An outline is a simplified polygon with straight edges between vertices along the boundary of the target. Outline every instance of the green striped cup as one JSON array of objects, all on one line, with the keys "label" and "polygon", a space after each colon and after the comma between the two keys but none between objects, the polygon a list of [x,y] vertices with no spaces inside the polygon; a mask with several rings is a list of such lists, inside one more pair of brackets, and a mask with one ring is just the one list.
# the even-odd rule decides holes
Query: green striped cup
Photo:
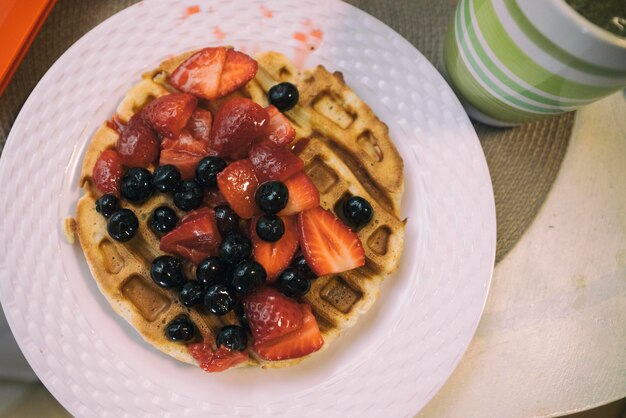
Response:
[{"label": "green striped cup", "polygon": [[581,16],[562,0],[460,0],[447,35],[444,50],[444,71],[470,116],[484,123],[497,126],[512,126],[571,111],[608,95],[626,86],[626,39],[599,28]]}]

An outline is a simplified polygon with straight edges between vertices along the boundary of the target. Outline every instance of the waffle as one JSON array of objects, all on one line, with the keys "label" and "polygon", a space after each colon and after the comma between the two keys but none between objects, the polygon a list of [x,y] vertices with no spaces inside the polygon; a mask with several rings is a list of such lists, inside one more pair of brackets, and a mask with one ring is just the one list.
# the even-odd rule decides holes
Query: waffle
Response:
[{"label": "waffle", "polygon": [[[322,207],[333,210],[345,196],[358,195],[367,199],[374,208],[374,220],[357,232],[367,255],[364,267],[344,273],[321,277],[313,281],[311,291],[303,298],[311,306],[325,341],[324,348],[346,328],[351,326],[375,301],[384,278],[396,269],[402,251],[405,221],[400,220],[399,213],[404,184],[402,160],[389,137],[387,128],[344,82],[341,72],[332,74],[321,66],[300,72],[281,54],[270,52],[257,57],[259,69],[255,78],[233,94],[247,96],[263,106],[267,106],[267,90],[277,82],[290,81],[298,86],[300,94],[299,104],[285,113],[297,130],[292,149],[305,161],[305,170],[319,189]],[[167,204],[181,215],[166,195],[156,194],[142,205],[133,205],[124,201],[120,204],[135,211],[140,223],[138,234],[128,243],[119,243],[108,237],[105,219],[95,211],[95,202],[101,194],[94,186],[91,174],[95,161],[104,149],[114,148],[119,135],[110,123],[105,123],[97,131],[87,149],[79,182],[85,193],[78,203],[73,227],[98,286],[116,312],[134,326],[144,339],[158,349],[183,362],[197,364],[184,345],[171,342],[165,336],[165,325],[180,314],[187,314],[203,334],[216,333],[223,325],[239,323],[233,312],[219,318],[200,308],[189,309],[180,304],[175,291],[160,288],[150,278],[150,261],[160,255],[158,238],[147,225],[151,213],[158,205]],[[144,74],[143,79],[128,92],[118,107],[116,117],[125,123],[150,100],[169,92],[166,77],[193,52],[189,52],[164,61],[154,70]],[[301,359],[272,362],[253,357],[249,361],[238,366],[284,367],[298,363]],[[200,104],[213,112],[220,104],[222,99]],[[188,277],[195,277],[193,264],[184,262]]]}]

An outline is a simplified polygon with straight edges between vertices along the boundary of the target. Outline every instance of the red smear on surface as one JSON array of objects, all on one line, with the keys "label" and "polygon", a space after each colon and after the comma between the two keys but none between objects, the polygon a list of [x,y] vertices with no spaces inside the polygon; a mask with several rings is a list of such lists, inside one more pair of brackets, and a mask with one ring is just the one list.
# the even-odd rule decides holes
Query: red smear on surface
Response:
[{"label": "red smear on surface", "polygon": [[261,14],[266,18],[272,18],[273,16],[273,12],[264,5],[261,5],[260,8]]},{"label": "red smear on surface", "polygon": [[213,33],[217,40],[223,40],[226,36],[226,34],[221,30],[219,26],[215,26],[213,30]]},{"label": "red smear on surface", "polygon": [[293,35],[293,39],[294,39],[301,42],[307,42],[307,35],[301,32],[294,32]]},{"label": "red smear on surface", "polygon": [[192,15],[200,12],[200,7],[197,5],[193,5],[195,6],[190,6],[185,9],[183,16],[183,18],[186,18]]},{"label": "red smear on surface", "polygon": [[303,19],[302,24],[308,28],[305,32],[294,32],[291,37],[299,43],[295,48],[294,55],[294,64],[297,68],[302,69],[305,62],[310,54],[318,48],[322,42],[324,34],[320,28],[313,28],[310,19]]}]

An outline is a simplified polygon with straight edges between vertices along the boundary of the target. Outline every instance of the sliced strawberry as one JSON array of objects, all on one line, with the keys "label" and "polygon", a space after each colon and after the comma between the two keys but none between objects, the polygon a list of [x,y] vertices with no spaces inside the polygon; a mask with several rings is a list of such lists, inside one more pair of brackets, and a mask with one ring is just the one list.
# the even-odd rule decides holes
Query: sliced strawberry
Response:
[{"label": "sliced strawberry", "polygon": [[226,52],[225,61],[222,74],[219,82],[218,95],[220,97],[228,95],[252,79],[256,74],[258,67],[258,65],[256,61],[247,55],[241,52],[230,49]]},{"label": "sliced strawberry", "polygon": [[248,360],[248,356],[247,352],[236,351],[232,351],[223,346],[217,349],[213,338],[206,338],[203,342],[187,344],[187,348],[189,352],[203,370],[210,372],[221,372]]},{"label": "sliced strawberry", "polygon": [[249,160],[240,160],[230,164],[217,175],[218,188],[228,203],[238,216],[244,219],[248,219],[261,212],[255,202],[255,193],[258,186],[258,181],[254,173],[253,167]]},{"label": "sliced strawberry", "polygon": [[103,193],[111,193],[119,196],[120,179],[121,179],[123,172],[123,168],[122,159],[116,150],[104,150],[95,162],[92,175],[95,187]]},{"label": "sliced strawberry", "polygon": [[159,143],[156,134],[148,124],[143,120],[139,114],[135,114],[131,118],[128,124],[117,141],[116,148],[121,158],[124,165],[128,167],[147,167],[158,159],[159,153]]},{"label": "sliced strawberry", "polygon": [[215,222],[214,214],[210,216],[202,216],[195,219],[189,220],[181,224],[161,238],[160,243],[160,249],[165,252],[175,254],[188,259],[197,264],[205,258],[209,256],[217,256],[221,238]]},{"label": "sliced strawberry", "polygon": [[142,109],[141,114],[145,121],[158,133],[164,137],[173,138],[178,137],[182,130],[186,125],[197,105],[197,100],[194,96],[183,93],[172,93],[157,98],[150,102]]},{"label": "sliced strawberry", "polygon": [[228,203],[224,197],[219,190],[213,189],[205,189],[204,198],[203,200],[204,204],[210,207],[215,207],[219,205],[227,204]]},{"label": "sliced strawberry", "polygon": [[320,332],[319,327],[309,305],[304,304],[300,305],[303,315],[303,323],[302,327],[281,337],[264,342],[256,341],[255,339],[254,349],[260,357],[266,360],[274,361],[292,359],[302,357],[312,353],[318,350],[323,346],[324,342],[323,338]]},{"label": "sliced strawberry", "polygon": [[241,97],[232,97],[224,102],[215,114],[214,123],[211,131],[210,140],[210,145],[212,149],[216,151],[219,156],[245,157],[249,147],[266,133],[269,122],[269,117],[266,110],[249,99]]},{"label": "sliced strawberry", "polygon": [[209,100],[219,97],[219,85],[226,58],[226,49],[222,47],[210,47],[198,51],[178,66],[169,78],[169,83],[177,89]]},{"label": "sliced strawberry", "polygon": [[267,282],[274,282],[278,276],[284,269],[288,267],[299,245],[298,239],[297,220],[295,216],[281,217],[283,221],[285,229],[283,236],[277,242],[268,242],[260,239],[256,233],[256,225],[258,217],[253,218],[250,224],[250,235],[253,245],[253,256],[255,260],[263,266],[267,274]]},{"label": "sliced strawberry", "polygon": [[170,164],[176,166],[180,172],[182,180],[189,180],[194,178],[196,168],[203,156],[190,153],[173,149],[165,149],[161,151],[159,165],[163,165]]},{"label": "sliced strawberry", "polygon": [[187,152],[191,154],[206,156],[212,154],[209,144],[205,141],[194,138],[190,132],[186,130],[183,130],[178,137],[174,139],[166,138],[161,141],[161,149],[169,149]]},{"label": "sliced strawberry", "polygon": [[255,343],[260,343],[278,338],[301,328],[303,324],[303,313],[300,305],[296,301],[269,287],[262,287],[259,291],[245,298],[243,306]]},{"label": "sliced strawberry", "polygon": [[193,137],[198,140],[201,140],[208,143],[209,140],[212,122],[212,114],[208,111],[201,108],[197,108],[192,114],[187,124],[187,128]]},{"label": "sliced strawberry", "polygon": [[249,152],[249,158],[253,166],[260,183],[270,180],[278,180],[283,181],[303,169],[304,163],[301,159],[290,151],[269,141],[264,141],[253,146]]},{"label": "sliced strawberry", "polygon": [[301,212],[298,216],[298,228],[301,248],[307,263],[315,273],[319,276],[347,271],[365,265],[364,251],[359,237],[329,211],[325,210],[318,206],[318,207]]},{"label": "sliced strawberry", "polygon": [[320,205],[320,195],[318,190],[315,185],[308,176],[303,172],[299,172],[285,180],[284,183],[288,190],[289,194],[289,198],[286,207],[278,215],[293,215]]},{"label": "sliced strawberry", "polygon": [[273,105],[269,105],[266,109],[270,118],[268,132],[266,138],[278,145],[286,145],[292,142],[295,138],[296,132],[294,128],[287,118]]},{"label": "sliced strawberry", "polygon": [[199,219],[204,218],[214,219],[215,215],[214,211],[211,208],[205,207],[198,208],[200,209],[193,210],[189,212],[178,221],[178,226],[183,224],[189,222]]}]

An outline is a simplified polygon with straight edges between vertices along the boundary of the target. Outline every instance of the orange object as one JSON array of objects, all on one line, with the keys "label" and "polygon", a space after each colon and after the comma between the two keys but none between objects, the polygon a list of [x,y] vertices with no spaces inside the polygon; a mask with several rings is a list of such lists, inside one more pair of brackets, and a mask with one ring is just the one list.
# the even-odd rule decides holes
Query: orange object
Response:
[{"label": "orange object", "polygon": [[3,44],[0,50],[0,95],[3,93],[11,78],[42,25],[55,4],[57,0],[1,0],[0,5],[0,38]]}]

